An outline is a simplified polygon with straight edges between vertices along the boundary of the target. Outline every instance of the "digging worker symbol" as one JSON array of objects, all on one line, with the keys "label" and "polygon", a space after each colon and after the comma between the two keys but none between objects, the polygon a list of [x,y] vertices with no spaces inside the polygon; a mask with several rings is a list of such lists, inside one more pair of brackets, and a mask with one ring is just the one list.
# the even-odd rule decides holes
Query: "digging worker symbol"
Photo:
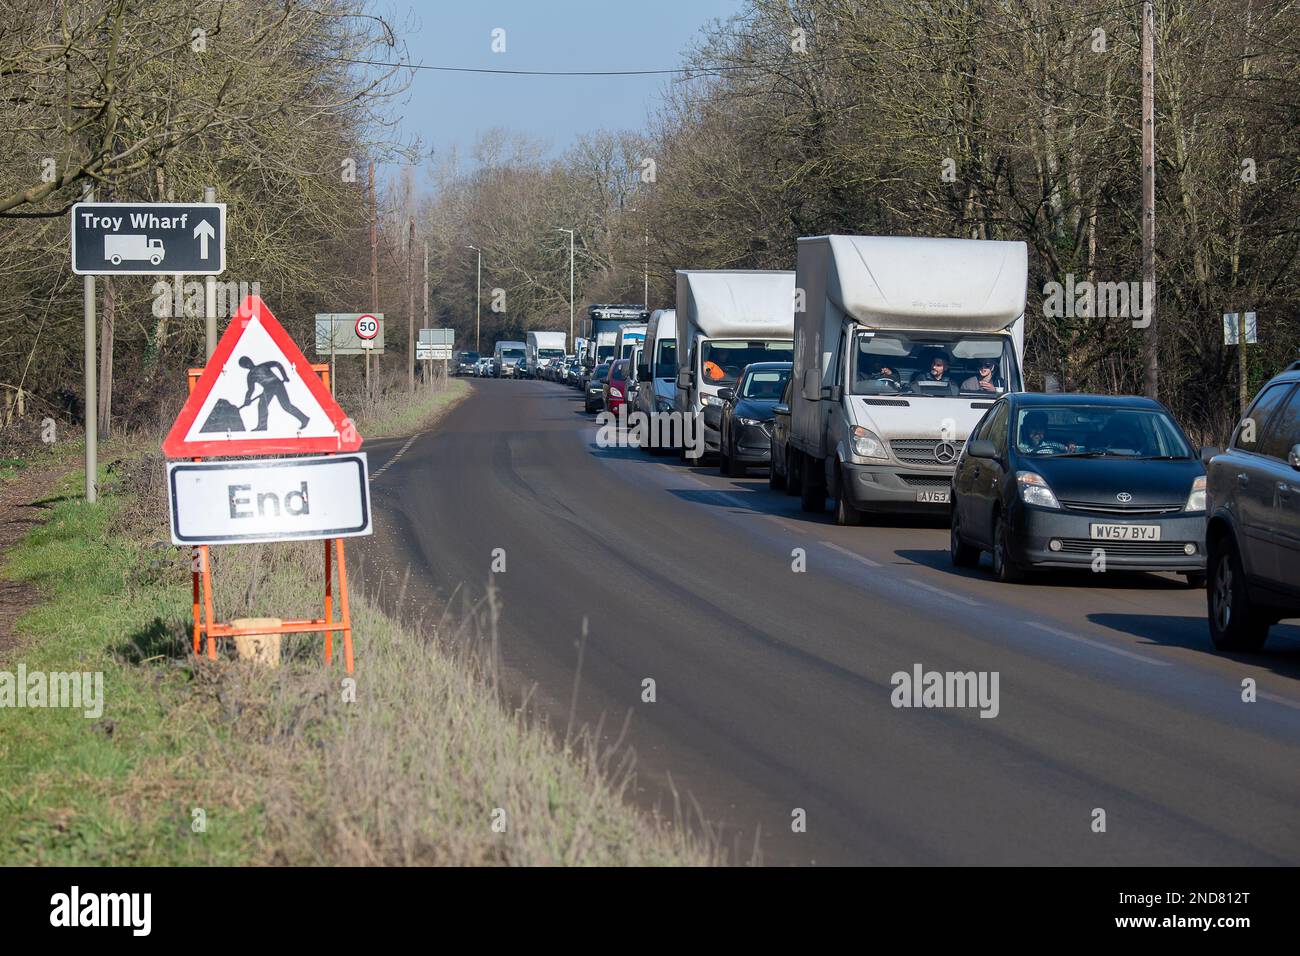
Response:
[{"label": "digging worker symbol", "polygon": [[248,370],[247,379],[248,385],[245,399],[240,409],[246,408],[254,399],[254,390],[261,385],[261,393],[257,396],[258,406],[258,424],[252,431],[267,431],[268,413],[272,399],[277,399],[282,409],[299,419],[301,429],[306,427],[310,418],[291,403],[285,386],[288,382],[288,377],[282,364],[274,360],[257,364],[245,355],[238,360],[239,366]]}]

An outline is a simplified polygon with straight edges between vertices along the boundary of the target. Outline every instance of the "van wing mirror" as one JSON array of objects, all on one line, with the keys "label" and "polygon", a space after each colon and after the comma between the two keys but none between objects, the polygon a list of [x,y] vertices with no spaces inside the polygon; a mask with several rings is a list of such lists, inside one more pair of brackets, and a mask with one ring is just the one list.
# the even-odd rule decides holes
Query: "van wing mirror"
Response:
[{"label": "van wing mirror", "polygon": [[967,452],[972,458],[988,459],[992,460],[997,458],[997,450],[993,442],[987,439],[975,439],[970,442],[967,447]]},{"label": "van wing mirror", "polygon": [[1211,459],[1221,453],[1221,449],[1216,446],[1207,445],[1200,448],[1200,460],[1207,465]]},{"label": "van wing mirror", "polygon": [[637,367],[637,377],[642,380],[650,378],[650,372],[648,364],[639,364]]},{"label": "van wing mirror", "polygon": [[838,385],[825,386],[820,389],[820,399],[827,400],[836,403],[840,401],[842,397],[842,387]]},{"label": "van wing mirror", "polygon": [[682,369],[678,371],[676,378],[676,388],[683,390],[687,390],[691,388],[692,384],[692,372],[688,369]]}]

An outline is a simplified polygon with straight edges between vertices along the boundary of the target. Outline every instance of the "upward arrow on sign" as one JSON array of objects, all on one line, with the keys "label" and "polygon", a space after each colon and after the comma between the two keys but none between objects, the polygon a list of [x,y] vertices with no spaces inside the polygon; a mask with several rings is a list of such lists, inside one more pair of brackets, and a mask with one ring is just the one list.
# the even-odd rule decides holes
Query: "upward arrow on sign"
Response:
[{"label": "upward arrow on sign", "polygon": [[200,221],[194,228],[194,236],[200,239],[200,258],[207,260],[209,256],[208,249],[208,243],[215,235],[215,229],[206,219]]}]

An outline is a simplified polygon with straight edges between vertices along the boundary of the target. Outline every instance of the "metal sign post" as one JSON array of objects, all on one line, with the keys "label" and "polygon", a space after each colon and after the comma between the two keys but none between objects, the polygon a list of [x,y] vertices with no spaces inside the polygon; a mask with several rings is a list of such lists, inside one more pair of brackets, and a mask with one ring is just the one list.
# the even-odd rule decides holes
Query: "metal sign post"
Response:
[{"label": "metal sign post", "polygon": [[[94,416],[98,407],[96,368],[97,358],[96,327],[96,283],[93,275],[87,273],[83,280],[84,356],[85,426],[85,494],[87,502],[94,504],[97,500],[97,429]],[[87,189],[85,195],[87,204],[93,200],[93,190]]]}]

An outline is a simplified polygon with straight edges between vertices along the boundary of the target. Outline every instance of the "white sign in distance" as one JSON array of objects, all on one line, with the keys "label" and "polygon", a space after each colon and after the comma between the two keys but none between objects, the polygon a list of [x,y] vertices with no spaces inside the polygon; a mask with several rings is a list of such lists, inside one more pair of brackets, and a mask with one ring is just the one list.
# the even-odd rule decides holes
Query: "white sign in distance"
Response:
[{"label": "white sign in distance", "polygon": [[417,343],[416,348],[416,356],[417,360],[450,360],[453,354],[451,349],[447,348]]},{"label": "white sign in distance", "polygon": [[353,453],[321,457],[188,462],[169,462],[167,472],[172,542],[179,545],[231,544],[362,536],[372,534],[366,453]]}]

